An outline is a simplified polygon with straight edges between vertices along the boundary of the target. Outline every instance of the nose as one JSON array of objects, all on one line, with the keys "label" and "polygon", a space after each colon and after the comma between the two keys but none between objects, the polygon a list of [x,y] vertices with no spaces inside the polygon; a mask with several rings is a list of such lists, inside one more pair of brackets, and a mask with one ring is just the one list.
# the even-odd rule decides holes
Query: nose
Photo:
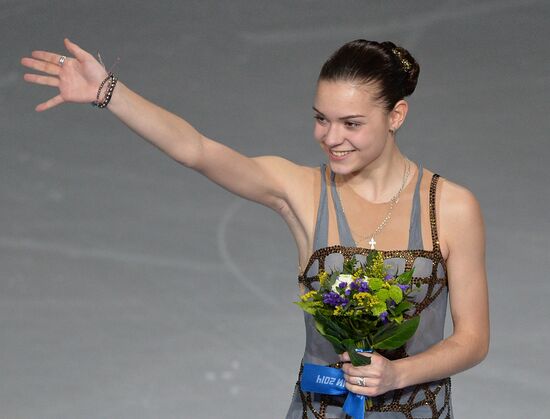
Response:
[{"label": "nose", "polygon": [[339,144],[343,141],[343,137],[342,133],[337,124],[328,124],[325,132],[323,136],[323,141],[326,145],[330,146],[334,146]]}]

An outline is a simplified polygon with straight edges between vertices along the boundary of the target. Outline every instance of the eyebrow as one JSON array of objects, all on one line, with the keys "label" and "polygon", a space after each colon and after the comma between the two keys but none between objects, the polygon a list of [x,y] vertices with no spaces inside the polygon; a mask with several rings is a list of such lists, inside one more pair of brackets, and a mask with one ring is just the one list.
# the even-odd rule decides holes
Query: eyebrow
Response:
[{"label": "eyebrow", "polygon": [[[340,120],[346,120],[354,118],[365,117],[365,115],[357,114],[353,114],[355,115],[350,115],[338,118]],[[323,116],[325,116],[325,115],[313,106],[312,109],[317,113]]]}]

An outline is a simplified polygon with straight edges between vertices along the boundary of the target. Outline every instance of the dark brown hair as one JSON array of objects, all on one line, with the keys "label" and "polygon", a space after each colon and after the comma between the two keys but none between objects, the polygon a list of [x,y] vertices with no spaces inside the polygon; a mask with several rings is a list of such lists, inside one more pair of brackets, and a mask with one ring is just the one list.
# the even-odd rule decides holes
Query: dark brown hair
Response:
[{"label": "dark brown hair", "polygon": [[378,88],[377,99],[381,101],[387,110],[391,110],[399,100],[412,94],[416,87],[420,68],[418,64],[408,51],[388,41],[384,42],[368,41],[361,38],[347,43],[334,52],[330,58],[324,63],[319,76],[319,80],[334,81],[348,81],[366,84],[373,84]]}]

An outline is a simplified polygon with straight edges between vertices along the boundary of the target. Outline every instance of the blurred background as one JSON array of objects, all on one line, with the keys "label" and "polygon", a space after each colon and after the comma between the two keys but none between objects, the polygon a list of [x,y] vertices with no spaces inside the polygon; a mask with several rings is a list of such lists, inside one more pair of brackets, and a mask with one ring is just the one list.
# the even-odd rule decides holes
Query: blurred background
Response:
[{"label": "blurred background", "polygon": [[297,298],[295,245],[284,223],[271,211],[233,196],[159,153],[106,113],[85,105],[63,106],[38,115],[33,106],[55,94],[53,89],[25,84],[19,59],[38,48],[62,53],[66,35],[92,53],[99,51],[108,67],[121,58],[115,69],[124,83],[151,100],[185,117],[205,134],[249,155],[277,154],[306,165],[319,165],[324,159],[312,136],[312,102],[318,69],[334,49],[352,39],[392,40],[410,50],[422,67],[406,125],[397,139],[409,158],[472,190],[481,202],[487,227],[487,259],[491,298],[492,348],[483,364],[453,378],[453,401],[456,418],[544,418],[550,406],[547,385],[550,369],[545,350],[549,345],[550,252],[548,115],[550,3],[542,0],[380,1],[163,1],[5,0],[0,2],[0,36],[3,46],[0,79],[0,418],[282,418],[286,414],[304,345],[302,312],[290,302]]}]

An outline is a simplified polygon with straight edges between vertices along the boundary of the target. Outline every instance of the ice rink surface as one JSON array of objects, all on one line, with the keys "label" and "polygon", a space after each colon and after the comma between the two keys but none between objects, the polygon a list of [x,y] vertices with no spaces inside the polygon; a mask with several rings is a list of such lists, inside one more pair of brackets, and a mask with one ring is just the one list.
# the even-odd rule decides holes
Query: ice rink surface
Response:
[{"label": "ice rink surface", "polygon": [[400,147],[411,159],[472,190],[481,202],[487,227],[487,258],[491,298],[492,344],[488,358],[481,365],[453,378],[453,401],[456,418],[546,418],[550,407],[548,380],[550,273],[549,169],[550,1],[461,1],[154,1],[9,0],[0,2],[2,51],[0,82],[0,419],[114,418],[283,418],[288,407],[304,343],[302,313],[291,302],[297,298],[295,245],[284,223],[271,211],[239,199],[162,155],[104,112],[85,105],[64,106],[37,115],[33,106],[53,95],[53,90],[24,84],[19,59],[37,48],[63,52],[62,38],[68,36],[90,52],[100,51],[108,66],[120,57],[116,70],[123,82],[144,96],[186,118],[203,133],[249,155],[278,154],[302,164],[317,165],[324,160],[312,137],[312,101],[320,64],[342,43],[357,38],[395,41],[413,52],[422,69],[406,125],[399,134]]}]

